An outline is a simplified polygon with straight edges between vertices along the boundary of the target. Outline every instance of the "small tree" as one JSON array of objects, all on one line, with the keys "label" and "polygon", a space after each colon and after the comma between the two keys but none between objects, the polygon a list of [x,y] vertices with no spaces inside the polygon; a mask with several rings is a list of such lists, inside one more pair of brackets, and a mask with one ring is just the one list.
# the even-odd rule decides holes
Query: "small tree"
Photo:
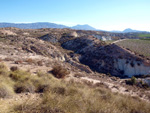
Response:
[{"label": "small tree", "polygon": [[132,75],[131,81],[132,85],[135,85],[136,83],[136,78],[133,76]]}]

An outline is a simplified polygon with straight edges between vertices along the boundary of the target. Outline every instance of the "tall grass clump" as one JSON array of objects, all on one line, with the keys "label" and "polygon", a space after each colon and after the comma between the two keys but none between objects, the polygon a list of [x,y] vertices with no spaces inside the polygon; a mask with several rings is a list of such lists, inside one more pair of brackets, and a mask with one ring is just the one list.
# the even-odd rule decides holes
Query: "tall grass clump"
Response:
[{"label": "tall grass clump", "polygon": [[9,75],[8,69],[6,65],[4,63],[0,63],[0,76],[5,76],[5,77]]},{"label": "tall grass clump", "polygon": [[[150,104],[143,101],[136,97],[127,96],[116,93],[113,93],[108,89],[100,87],[90,87],[84,84],[69,82],[71,83],[66,83],[65,81],[59,80],[55,83],[51,83],[51,87],[49,91],[43,93],[43,96],[41,101],[39,101],[40,105],[37,105],[37,103],[26,105],[27,110],[24,107],[23,111],[32,113],[37,112],[42,112],[47,113],[51,112],[66,113],[149,113],[150,111]],[[20,108],[21,105],[15,107],[16,111],[20,112],[19,108]]]},{"label": "tall grass clump", "polygon": [[0,83],[0,98],[6,98],[12,96],[14,93],[13,88],[8,84],[4,83]]}]

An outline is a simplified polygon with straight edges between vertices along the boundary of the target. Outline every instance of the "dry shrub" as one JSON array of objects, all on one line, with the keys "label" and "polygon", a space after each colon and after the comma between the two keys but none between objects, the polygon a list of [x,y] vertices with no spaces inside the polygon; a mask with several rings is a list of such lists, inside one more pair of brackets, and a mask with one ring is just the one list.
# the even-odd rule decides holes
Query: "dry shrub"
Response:
[{"label": "dry shrub", "polygon": [[59,65],[58,65],[54,67],[53,67],[52,71],[51,71],[53,75],[57,78],[63,78],[70,73],[67,69]]},{"label": "dry shrub", "polygon": [[13,90],[10,86],[5,83],[1,83],[0,86],[0,98],[6,98],[12,95],[13,94]]},{"label": "dry shrub", "polygon": [[35,91],[35,86],[30,82],[22,82],[24,83],[20,82],[18,83],[14,86],[14,89],[17,94],[18,93],[22,93],[27,92],[34,93]]},{"label": "dry shrub", "polygon": [[48,84],[39,84],[36,90],[37,93],[41,93],[50,91],[50,85]]},{"label": "dry shrub", "polygon": [[39,61],[37,62],[38,66],[43,66],[43,61]]},{"label": "dry shrub", "polygon": [[20,70],[16,70],[16,71],[10,73],[9,77],[10,75],[10,79],[11,78],[15,81],[24,81],[28,80],[31,75],[29,72],[24,71]]},{"label": "dry shrub", "polygon": [[10,67],[11,72],[12,71],[14,71],[18,70],[18,67],[17,66],[14,66]]},{"label": "dry shrub", "polygon": [[63,87],[54,87],[53,89],[53,93],[59,94],[60,95],[64,95],[66,91],[67,90]]},{"label": "dry shrub", "polygon": [[29,64],[34,64],[36,62],[31,58],[29,58],[24,61],[27,62]]},{"label": "dry shrub", "polygon": [[8,76],[9,74],[8,69],[4,63],[1,63],[0,66],[0,75],[4,76]]}]

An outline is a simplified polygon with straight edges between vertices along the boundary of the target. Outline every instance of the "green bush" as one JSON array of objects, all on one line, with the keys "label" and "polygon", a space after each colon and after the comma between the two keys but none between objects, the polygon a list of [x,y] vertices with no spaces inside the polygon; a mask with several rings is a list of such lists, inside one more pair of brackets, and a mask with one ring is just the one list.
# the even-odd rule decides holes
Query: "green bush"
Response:
[{"label": "green bush", "polygon": [[133,76],[132,75],[131,82],[134,86],[136,83],[136,78]]},{"label": "green bush", "polygon": [[132,85],[136,85],[137,82],[135,77],[133,75],[132,78],[130,80],[126,80],[126,84]]}]

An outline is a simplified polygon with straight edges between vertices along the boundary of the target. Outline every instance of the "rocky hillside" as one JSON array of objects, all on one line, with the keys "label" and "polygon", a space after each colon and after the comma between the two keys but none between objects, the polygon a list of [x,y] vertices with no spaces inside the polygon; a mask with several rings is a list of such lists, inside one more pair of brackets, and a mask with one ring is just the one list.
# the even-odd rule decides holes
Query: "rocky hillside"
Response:
[{"label": "rocky hillside", "polygon": [[[100,111],[111,113],[118,113],[122,112],[129,113],[140,111],[146,113],[150,111],[149,109],[150,93],[148,83],[143,79],[134,77],[126,79],[120,79],[121,77],[137,75],[148,75],[150,66],[149,61],[142,57],[114,44],[107,44],[103,41],[99,40],[96,36],[106,35],[106,32],[90,31],[79,30],[63,29],[29,29],[7,28],[1,28],[0,31],[0,112],[4,113],[7,112],[29,112],[33,113],[38,112],[55,113],[60,112],[65,113],[77,111],[77,113],[82,111],[83,113],[102,112]],[[129,102],[133,107],[129,107]],[[106,109],[106,105],[109,109]]]},{"label": "rocky hillside", "polygon": [[[123,77],[127,76],[132,77],[130,76],[143,75],[148,75],[150,74],[149,69],[150,71],[150,62],[147,60],[138,55],[131,52],[114,44],[109,44],[109,45],[93,36],[94,33],[96,35],[101,32],[95,33],[89,31],[85,36],[85,31],[81,32],[83,31],[68,30],[68,32],[66,29],[65,33],[62,29],[63,33],[50,33],[41,37],[40,38],[40,39],[45,40],[54,44],[58,44],[63,48],[67,50],[70,50],[74,52],[73,55],[74,55],[78,54],[80,57],[78,59],[81,63],[86,65],[90,67],[92,70],[103,73],[109,73],[112,75]],[[90,34],[91,32],[91,36]]]},{"label": "rocky hillside", "polygon": [[1,36],[1,40],[3,40],[9,44],[17,46],[17,48],[15,48],[21,51],[26,51],[27,53],[36,54],[51,58],[58,59],[64,62],[68,62],[72,65],[76,65],[77,68],[79,64],[80,65],[87,65],[84,67],[88,67],[91,69],[86,69],[90,72],[89,70],[97,71],[98,72],[108,74],[108,73],[112,75],[121,77],[130,76],[128,77],[139,75],[148,75],[150,74],[149,69],[150,71],[150,61],[145,59],[140,56],[129,51],[114,44],[107,44],[103,41],[99,40],[96,36],[98,35],[102,35],[106,34],[105,32],[91,31],[78,30],[64,29],[34,29],[30,30],[26,29],[10,28],[2,28],[0,31]]}]

